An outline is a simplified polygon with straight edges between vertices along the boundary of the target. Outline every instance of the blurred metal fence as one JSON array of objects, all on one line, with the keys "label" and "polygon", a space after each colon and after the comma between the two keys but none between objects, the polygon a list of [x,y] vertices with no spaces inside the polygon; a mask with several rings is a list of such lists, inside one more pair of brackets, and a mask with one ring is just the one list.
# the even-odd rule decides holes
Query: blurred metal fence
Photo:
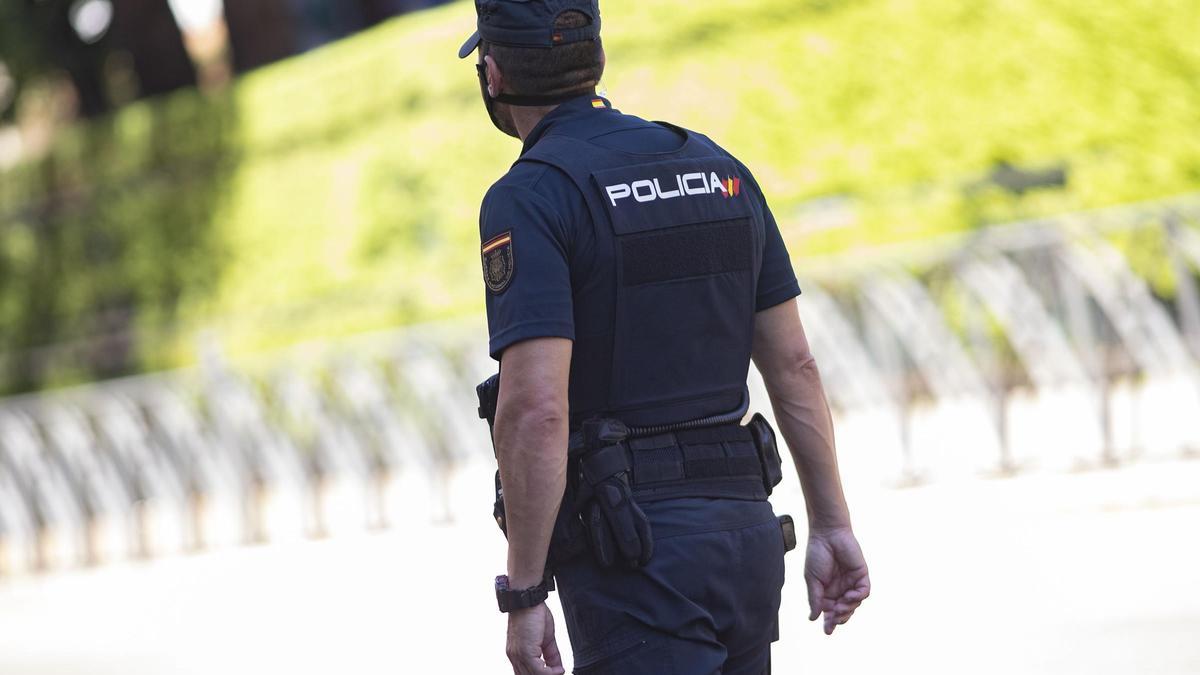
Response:
[{"label": "blurred metal fence", "polygon": [[[958,240],[834,261],[806,261],[801,308],[839,423],[839,438],[846,469],[896,485],[953,475],[1081,468],[1144,458],[1182,456],[1200,448],[1200,301],[1195,278],[1200,264],[1199,197],[992,228]],[[231,367],[211,358],[194,370],[153,375],[0,402],[0,576],[249,543],[322,536],[451,519],[462,501],[460,488],[473,491],[472,508],[489,500],[491,452],[484,426],[475,416],[473,385],[492,371],[482,324],[469,322],[298,348],[264,362]],[[1150,251],[1170,281],[1169,292],[1155,291],[1111,243],[1114,232]],[[756,409],[769,409],[759,374],[752,372],[751,391]]]},{"label": "blurred metal fence", "polygon": [[813,272],[800,305],[834,406],[846,416],[866,419],[872,442],[888,449],[869,460],[882,480],[921,481],[956,473],[1002,473],[1049,468],[1070,470],[1144,458],[1190,456],[1200,445],[1200,296],[1197,292],[1197,271],[1200,267],[1200,197],[1191,197],[994,227],[944,241],[803,265]]},{"label": "blurred metal fence", "polygon": [[472,385],[492,368],[477,331],[458,326],[365,338],[340,345],[296,350],[270,363],[233,369],[215,362],[194,370],[145,376],[60,392],[12,399],[0,405],[0,575],[30,570],[63,568],[238,544],[325,536],[345,531],[387,527],[402,519],[424,523],[449,518],[447,474],[470,460],[491,458],[487,437],[475,415]]}]

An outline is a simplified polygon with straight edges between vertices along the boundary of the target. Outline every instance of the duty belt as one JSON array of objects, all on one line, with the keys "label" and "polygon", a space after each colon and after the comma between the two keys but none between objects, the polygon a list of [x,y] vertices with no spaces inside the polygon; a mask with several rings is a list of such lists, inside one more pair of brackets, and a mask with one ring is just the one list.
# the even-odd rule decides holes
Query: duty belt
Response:
[{"label": "duty belt", "polygon": [[579,458],[580,478],[592,480],[627,470],[635,500],[642,502],[684,497],[704,497],[761,500],[768,498],[769,488],[764,479],[764,466],[751,427],[734,424],[662,433],[649,436],[629,438],[589,450],[583,433],[572,434],[569,456]]},{"label": "duty belt", "polygon": [[[735,423],[744,416],[748,403],[745,399],[739,411],[658,427],[632,428],[612,418],[591,418],[569,436],[567,485],[555,524],[547,562],[547,576],[562,563],[589,549],[602,566],[617,564],[635,568],[647,564],[653,552],[653,538],[648,519],[638,504],[664,499],[690,497],[765,500],[782,478],[782,467],[773,430],[759,413],[744,427]],[[493,376],[477,387],[480,417],[494,425],[499,388],[499,376]],[[507,532],[503,493],[497,470],[494,515],[501,530]]]}]

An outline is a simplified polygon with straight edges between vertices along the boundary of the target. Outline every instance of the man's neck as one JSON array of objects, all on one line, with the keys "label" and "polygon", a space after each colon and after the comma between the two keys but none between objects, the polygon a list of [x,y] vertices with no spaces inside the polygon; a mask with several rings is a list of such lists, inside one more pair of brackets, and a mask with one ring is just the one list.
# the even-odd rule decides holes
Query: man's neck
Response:
[{"label": "man's neck", "polygon": [[533,130],[544,117],[559,106],[556,105],[552,106],[532,107],[514,106],[512,109],[513,121],[522,142],[525,141]]}]

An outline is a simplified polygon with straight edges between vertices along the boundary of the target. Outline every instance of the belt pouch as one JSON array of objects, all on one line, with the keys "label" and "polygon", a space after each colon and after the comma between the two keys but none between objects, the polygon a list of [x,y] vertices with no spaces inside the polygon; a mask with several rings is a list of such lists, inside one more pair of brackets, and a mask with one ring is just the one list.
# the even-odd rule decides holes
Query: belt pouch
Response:
[{"label": "belt pouch", "polygon": [[768,496],[772,493],[774,487],[782,481],[782,460],[777,447],[775,432],[761,413],[756,413],[752,418],[747,427],[751,434],[761,464],[763,484]]}]

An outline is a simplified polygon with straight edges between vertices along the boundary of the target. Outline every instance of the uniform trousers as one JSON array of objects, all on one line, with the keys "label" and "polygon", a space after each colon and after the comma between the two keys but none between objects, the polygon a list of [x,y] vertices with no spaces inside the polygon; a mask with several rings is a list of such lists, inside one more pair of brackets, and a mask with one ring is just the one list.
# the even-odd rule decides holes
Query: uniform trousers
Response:
[{"label": "uniform trousers", "polygon": [[647,567],[636,570],[598,567],[587,553],[560,567],[556,578],[574,655],[575,675],[762,675],[770,672],[770,644],[778,639],[778,615],[784,576],[784,543],[781,529],[770,503],[727,499],[686,499],[654,501],[642,506],[652,525],[655,554]]}]

